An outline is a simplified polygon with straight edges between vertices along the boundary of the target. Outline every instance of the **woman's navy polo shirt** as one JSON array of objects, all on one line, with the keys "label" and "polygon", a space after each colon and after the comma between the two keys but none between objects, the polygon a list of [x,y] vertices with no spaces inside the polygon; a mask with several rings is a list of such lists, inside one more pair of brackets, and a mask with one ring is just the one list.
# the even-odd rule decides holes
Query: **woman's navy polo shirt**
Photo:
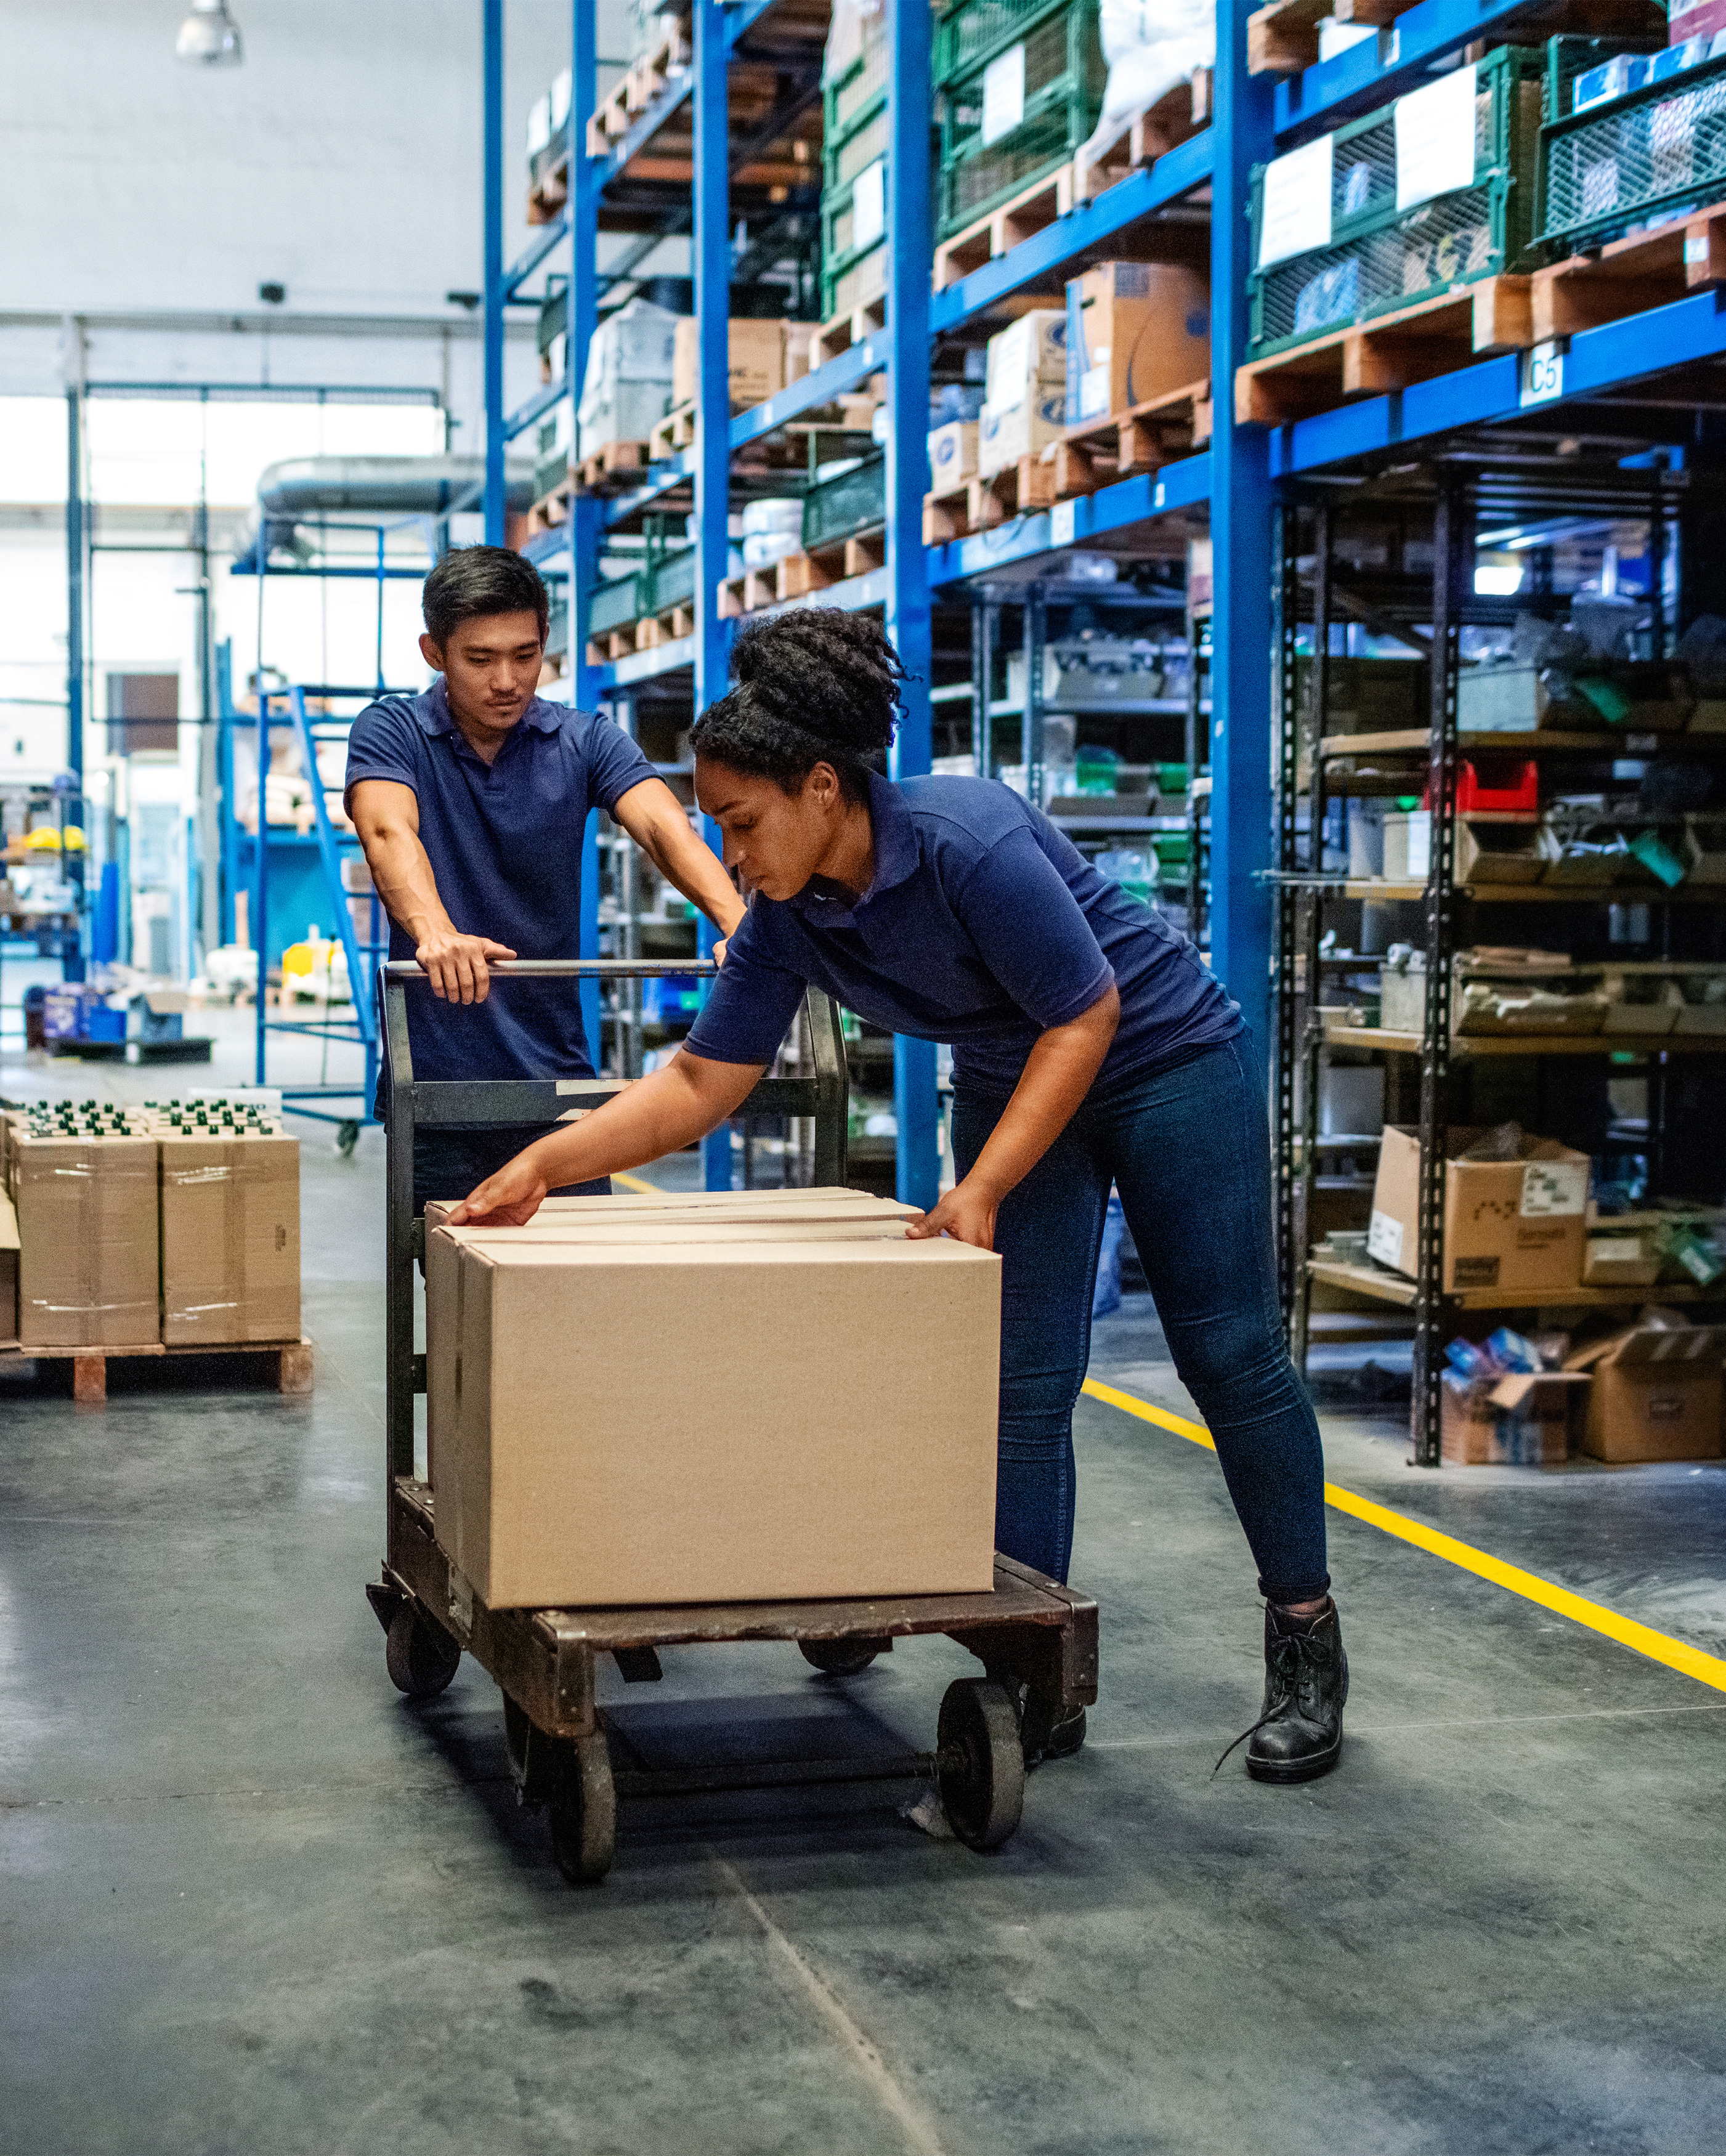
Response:
[{"label": "woman's navy polo shirt", "polygon": [[[362,711],[351,728],[345,785],[379,778],[409,786],[417,798],[419,833],[444,910],[459,932],[491,937],[525,957],[578,957],[581,947],[581,860],[587,816],[595,806],[611,811],[623,794],[655,774],[635,743],[609,721],[535,697],[488,767],[454,725],[442,675],[419,697],[387,696]],[[574,983],[497,982],[482,1004],[447,1004],[424,989],[407,1000],[416,1080],[592,1075]],[[413,960],[416,939],[392,921],[390,957]]]},{"label": "woman's navy polo shirt", "polygon": [[817,881],[787,902],[757,899],[729,942],[725,966],[686,1044],[692,1053],[718,1061],[766,1065],[773,1059],[807,983],[819,988],[873,1026],[953,1045],[955,1083],[995,1093],[1011,1092],[1039,1034],[1082,1014],[1115,982],[1121,999],[1120,1023],[1092,1091],[1106,1095],[1174,1055],[1230,1039],[1242,1028],[1239,1009],[1188,941],[1157,914],[1104,880],[1052,823],[1000,783],[943,777],[917,778],[896,785],[872,776],[869,787],[876,853],[875,880],[861,898]]}]

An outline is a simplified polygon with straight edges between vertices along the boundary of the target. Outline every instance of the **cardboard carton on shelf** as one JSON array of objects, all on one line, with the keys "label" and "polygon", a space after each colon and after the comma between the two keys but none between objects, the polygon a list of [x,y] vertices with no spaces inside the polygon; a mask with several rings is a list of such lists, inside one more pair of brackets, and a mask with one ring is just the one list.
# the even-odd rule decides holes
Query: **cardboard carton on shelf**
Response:
[{"label": "cardboard carton on shelf", "polygon": [[1537,1466],[1560,1465],[1569,1457],[1590,1382],[1586,1375],[1576,1372],[1541,1372],[1476,1379],[1463,1386],[1445,1382],[1441,1387],[1441,1458],[1449,1465]]},{"label": "cardboard carton on shelf", "polygon": [[932,490],[939,493],[976,475],[978,470],[979,426],[977,421],[953,420],[933,430],[927,436]]},{"label": "cardboard carton on shelf", "polygon": [[694,1227],[636,1227],[598,1245],[437,1229],[428,1238],[427,1322],[429,1451],[438,1541],[458,1571],[491,1607],[774,1599],[987,1591],[992,1583],[999,1325],[999,1260],[953,1241],[703,1242]]},{"label": "cardboard carton on shelf", "polygon": [[[1444,1201],[1444,1292],[1488,1289],[1508,1295],[1543,1294],[1580,1285],[1585,1249],[1590,1158],[1549,1139],[1529,1137],[1507,1126],[1501,1133],[1455,1127],[1450,1132]],[[1368,1247],[1374,1260],[1410,1277],[1416,1277],[1420,1146],[1416,1130],[1391,1124],[1383,1132]],[[1467,1158],[1488,1147],[1513,1155],[1504,1158]]]},{"label": "cardboard carton on shelf", "polygon": [[166,1345],[186,1345],[298,1340],[301,1328],[299,1140],[281,1135],[164,1134],[160,1137],[162,1337]]},{"label": "cardboard carton on shelf", "polygon": [[1088,423],[1158,398],[1210,375],[1209,277],[1180,264],[1114,261],[1097,264],[1067,283],[1066,421],[1070,426]]},{"label": "cardboard carton on shelf", "polygon": [[18,1342],[18,1281],[20,1247],[16,1209],[10,1197],[0,1188],[0,1347]]},{"label": "cardboard carton on shelf", "polygon": [[1723,1355],[1726,1355],[1726,1326],[1693,1326],[1675,1322],[1660,1313],[1646,1313],[1640,1323],[1574,1352],[1566,1360],[1565,1368],[1592,1376],[1583,1445],[1590,1456],[1613,1462],[1677,1460],[1718,1457],[1723,1450]]},{"label": "cardboard carton on shelf", "polygon": [[[788,326],[780,320],[738,318],[729,321],[727,336],[728,391],[732,413],[738,413],[759,404],[786,386],[785,358]],[[674,336],[670,393],[672,408],[695,402],[699,393],[699,324],[696,316],[678,316]],[[808,326],[802,326],[803,343],[808,344]]]},{"label": "cardboard carton on shelf", "polygon": [[151,1136],[40,1137],[13,1125],[8,1133],[8,1175],[19,1235],[18,1337],[23,1348],[136,1347],[158,1339],[159,1198],[157,1141]]}]

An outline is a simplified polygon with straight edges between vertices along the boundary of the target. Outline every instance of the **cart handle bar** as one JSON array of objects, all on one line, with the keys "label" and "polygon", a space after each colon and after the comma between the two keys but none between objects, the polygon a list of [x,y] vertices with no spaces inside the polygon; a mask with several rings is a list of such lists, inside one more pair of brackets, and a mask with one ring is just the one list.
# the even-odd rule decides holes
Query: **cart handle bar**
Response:
[{"label": "cart handle bar", "polygon": [[[716,978],[721,969],[712,960],[677,958],[658,961],[538,959],[487,962],[487,973],[497,977],[567,978],[581,978],[617,979],[655,978],[676,974]],[[390,961],[381,969],[387,979],[395,981],[425,981],[429,977],[417,961]]]}]

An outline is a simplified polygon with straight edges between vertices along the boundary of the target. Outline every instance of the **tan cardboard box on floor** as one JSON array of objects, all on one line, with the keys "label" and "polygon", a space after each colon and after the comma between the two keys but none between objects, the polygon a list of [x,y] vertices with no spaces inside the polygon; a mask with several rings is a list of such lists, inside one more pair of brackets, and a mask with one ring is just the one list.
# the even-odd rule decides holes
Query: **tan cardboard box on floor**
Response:
[{"label": "tan cardboard box on floor", "polygon": [[164,1135],[160,1137],[162,1338],[169,1346],[300,1339],[300,1142],[280,1135]]},{"label": "tan cardboard box on floor", "polygon": [[429,1237],[427,1317],[429,1453],[438,1543],[480,1598],[493,1608],[815,1598],[986,1591],[992,1583],[999,1331],[999,1260],[952,1240],[711,1243],[644,1229],[600,1245],[444,1230]]},{"label": "tan cardboard box on floor", "polygon": [[[1474,1288],[1540,1292],[1580,1285],[1585,1250],[1589,1158],[1554,1141],[1531,1137],[1526,1158],[1505,1163],[1447,1160],[1444,1214],[1444,1291]],[[1383,1135],[1369,1229],[1369,1255],[1394,1270],[1415,1278],[1420,1151],[1417,1131],[1387,1124]],[[1477,1129],[1451,1128],[1449,1144],[1452,1156],[1467,1150],[1487,1132]]]},{"label": "tan cardboard box on floor", "polygon": [[0,1189],[0,1345],[13,1345],[18,1341],[18,1278],[20,1248],[16,1211],[11,1199]]},{"label": "tan cardboard box on floor", "polygon": [[1591,1456],[1607,1461],[1661,1461],[1719,1457],[1723,1450],[1723,1354],[1726,1354],[1726,1327],[1653,1326],[1644,1323],[1580,1349],[1566,1359],[1566,1369],[1588,1372],[1593,1377],[1583,1447]]},{"label": "tan cardboard box on floor", "polygon": [[8,1137],[10,1173],[20,1240],[18,1336],[23,1348],[137,1347],[158,1339],[159,1199],[157,1142],[152,1137],[38,1137],[14,1125]]}]

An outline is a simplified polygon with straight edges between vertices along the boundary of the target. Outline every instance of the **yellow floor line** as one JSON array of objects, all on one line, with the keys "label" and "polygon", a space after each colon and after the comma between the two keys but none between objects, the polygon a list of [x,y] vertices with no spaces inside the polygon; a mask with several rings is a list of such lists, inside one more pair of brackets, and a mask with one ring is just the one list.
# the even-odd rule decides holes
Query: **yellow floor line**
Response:
[{"label": "yellow floor line", "polygon": [[636,1193],[652,1195],[664,1194],[660,1187],[633,1174],[614,1171],[610,1179]]},{"label": "yellow floor line", "polygon": [[[1726,1692],[1726,1662],[1395,1511],[1328,1481],[1324,1486],[1326,1501],[1333,1507],[1596,1632],[1653,1661],[1718,1690]],[[1203,1425],[1097,1380],[1086,1380],[1083,1393],[1129,1415],[1164,1429],[1214,1451],[1215,1443]]]}]

